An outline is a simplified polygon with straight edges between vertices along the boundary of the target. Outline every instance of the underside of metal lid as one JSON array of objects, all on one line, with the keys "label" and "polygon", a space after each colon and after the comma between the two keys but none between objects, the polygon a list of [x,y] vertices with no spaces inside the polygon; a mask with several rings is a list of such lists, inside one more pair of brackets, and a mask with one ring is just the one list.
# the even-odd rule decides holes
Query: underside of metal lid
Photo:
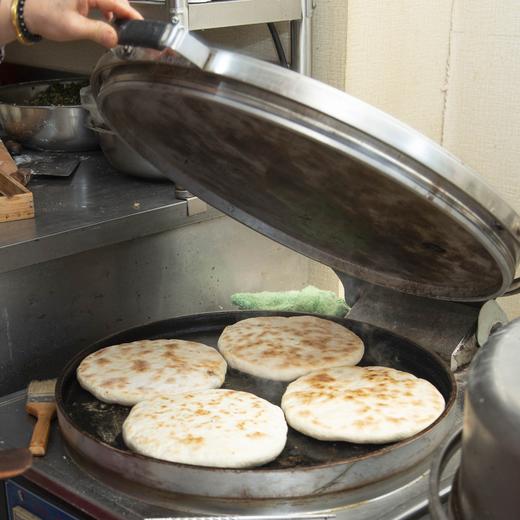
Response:
[{"label": "underside of metal lid", "polygon": [[520,222],[518,216],[483,184],[479,177],[435,144],[385,114],[337,90],[274,65],[224,51],[211,50],[203,69],[165,55],[137,52],[127,59],[104,59],[93,76],[93,85],[99,106],[105,118],[121,137],[164,173],[175,171],[176,179],[201,198],[236,219],[279,242],[340,271],[375,284],[418,295],[451,300],[485,300],[505,292],[512,281],[519,254]]}]

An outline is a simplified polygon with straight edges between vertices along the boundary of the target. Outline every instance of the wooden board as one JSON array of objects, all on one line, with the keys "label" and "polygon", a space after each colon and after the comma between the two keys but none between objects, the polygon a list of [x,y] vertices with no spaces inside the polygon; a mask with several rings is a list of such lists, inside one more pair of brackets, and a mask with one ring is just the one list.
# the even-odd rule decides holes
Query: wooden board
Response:
[{"label": "wooden board", "polygon": [[0,222],[12,221],[26,219],[34,218],[34,211],[33,194],[29,191],[28,193],[20,194],[12,196],[13,197],[0,196]]},{"label": "wooden board", "polygon": [[34,208],[33,195],[16,177],[18,169],[14,161],[1,141],[0,142],[0,222],[12,221],[33,218],[34,216]]},{"label": "wooden board", "polygon": [[0,141],[0,172],[1,172],[7,175],[12,175],[17,172],[17,166],[15,162],[12,158],[9,152],[6,148],[2,141]]}]

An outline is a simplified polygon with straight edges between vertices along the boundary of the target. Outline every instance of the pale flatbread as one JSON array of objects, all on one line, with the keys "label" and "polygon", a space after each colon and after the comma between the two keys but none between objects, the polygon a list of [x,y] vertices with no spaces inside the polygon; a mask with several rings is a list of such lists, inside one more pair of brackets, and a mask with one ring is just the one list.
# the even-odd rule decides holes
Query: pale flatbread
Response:
[{"label": "pale flatbread", "polygon": [[80,385],[101,401],[131,406],[140,401],[153,398],[159,395],[170,395],[190,391],[218,388],[224,381],[227,367],[225,361],[216,349],[196,342],[170,339],[138,341],[104,348],[88,356],[82,361],[77,370],[77,377]]},{"label": "pale flatbread", "polygon": [[289,385],[282,399],[281,405],[290,426],[304,434],[320,440],[335,441],[346,441],[354,443],[386,443],[401,440],[412,436],[429,426],[441,415],[445,407],[444,399],[437,389],[430,383],[411,374],[385,367],[337,367],[314,372],[297,380]]},{"label": "pale flatbread", "polygon": [[171,397],[163,397],[137,404],[133,409],[123,425],[123,437],[126,444],[131,450],[147,456],[178,463],[225,468],[241,468],[262,465],[275,459],[284,448],[288,429],[281,409],[265,400],[249,393],[231,390],[219,389],[184,394]]},{"label": "pale flatbread", "polygon": [[247,319],[225,328],[218,342],[218,348],[231,367],[258,377],[282,381],[291,381],[314,370],[333,366],[354,365],[360,361],[364,352],[363,342],[358,336],[344,327],[332,321],[311,316],[298,316],[294,317],[259,317]]}]

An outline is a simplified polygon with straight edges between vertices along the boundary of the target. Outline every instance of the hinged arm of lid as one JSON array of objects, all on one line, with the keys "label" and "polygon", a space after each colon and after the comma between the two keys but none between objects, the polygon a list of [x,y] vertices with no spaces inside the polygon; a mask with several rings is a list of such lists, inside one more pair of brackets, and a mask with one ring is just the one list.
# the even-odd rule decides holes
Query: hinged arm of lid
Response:
[{"label": "hinged arm of lid", "polygon": [[168,48],[174,49],[179,54],[196,66],[203,69],[211,54],[210,49],[194,37],[179,24],[168,23],[160,21],[144,20],[129,20],[125,21],[117,21],[116,28],[118,32],[119,44],[125,46],[135,46],[161,50]]}]

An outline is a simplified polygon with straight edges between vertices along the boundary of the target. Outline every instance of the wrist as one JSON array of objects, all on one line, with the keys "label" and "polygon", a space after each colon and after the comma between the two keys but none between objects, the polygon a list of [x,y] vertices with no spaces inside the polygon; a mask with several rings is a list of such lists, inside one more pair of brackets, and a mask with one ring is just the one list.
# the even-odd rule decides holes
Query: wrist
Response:
[{"label": "wrist", "polygon": [[0,0],[0,45],[4,45],[13,41],[16,40],[16,33],[14,28],[11,22],[11,0]]}]

